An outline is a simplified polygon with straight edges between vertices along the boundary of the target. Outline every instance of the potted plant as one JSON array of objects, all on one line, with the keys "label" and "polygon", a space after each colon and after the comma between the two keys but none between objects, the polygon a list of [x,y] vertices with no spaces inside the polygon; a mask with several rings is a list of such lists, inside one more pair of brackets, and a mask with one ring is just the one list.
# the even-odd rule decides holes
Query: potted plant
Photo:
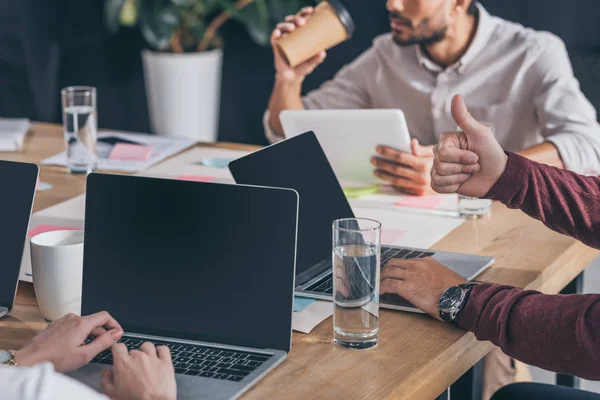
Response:
[{"label": "potted plant", "polygon": [[186,137],[197,141],[212,142],[217,141],[223,50],[223,42],[219,34],[220,28],[232,18],[244,24],[252,38],[261,45],[268,45],[270,34],[275,25],[287,15],[294,13],[304,6],[312,4],[312,0],[105,0],[105,22],[110,32],[117,33],[121,27],[138,27],[152,50],[143,50],[142,55],[150,119],[153,131],[159,135]]}]

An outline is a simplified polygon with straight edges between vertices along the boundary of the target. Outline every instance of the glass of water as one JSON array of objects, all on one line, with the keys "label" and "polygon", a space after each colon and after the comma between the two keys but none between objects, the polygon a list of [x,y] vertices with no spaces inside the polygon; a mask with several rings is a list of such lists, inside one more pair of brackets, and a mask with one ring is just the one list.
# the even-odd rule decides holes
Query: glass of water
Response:
[{"label": "glass of water", "polygon": [[378,342],[379,322],[379,292],[381,241],[381,225],[378,221],[367,219],[341,219],[333,222],[333,276],[334,280],[333,291],[334,312],[333,316],[334,332],[334,343],[342,347],[357,349],[366,349],[376,346]]},{"label": "glass of water", "polygon": [[67,166],[72,173],[77,174],[84,174],[89,173],[95,170],[97,166],[97,156],[96,152],[97,136],[96,87],[74,86],[65,88],[61,91],[65,145],[67,157]]},{"label": "glass of water", "polygon": [[[461,217],[468,219],[477,219],[490,216],[492,211],[492,201],[487,199],[480,199],[480,198],[458,195],[458,209]],[[491,131],[494,136],[495,134],[495,127],[492,123],[486,122],[481,122],[482,124],[487,126]],[[462,130],[457,126],[458,131]]]}]

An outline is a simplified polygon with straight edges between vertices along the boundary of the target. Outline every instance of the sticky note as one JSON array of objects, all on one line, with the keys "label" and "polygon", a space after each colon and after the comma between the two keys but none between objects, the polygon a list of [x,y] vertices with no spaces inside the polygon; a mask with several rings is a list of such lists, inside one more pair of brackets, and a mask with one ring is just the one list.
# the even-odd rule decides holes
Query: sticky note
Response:
[{"label": "sticky note", "polygon": [[382,229],[381,238],[381,243],[384,244],[394,244],[406,235],[406,231],[390,229]]},{"label": "sticky note", "polygon": [[223,169],[227,168],[229,163],[236,159],[230,158],[204,158],[201,160],[201,164],[207,167],[214,168]]},{"label": "sticky note", "polygon": [[293,311],[296,312],[302,311],[303,309],[307,307],[314,302],[315,302],[315,299],[300,297],[294,297],[294,306]]},{"label": "sticky note", "polygon": [[443,201],[445,197],[433,195],[435,196],[403,196],[400,200],[395,203],[398,206],[411,207],[415,208],[430,209],[434,209],[438,207]]},{"label": "sticky note", "polygon": [[214,182],[215,178],[210,176],[206,176],[186,175],[181,175],[176,177],[177,180],[189,181],[198,182]]},{"label": "sticky note", "polygon": [[346,197],[351,198],[357,198],[367,196],[375,193],[379,191],[380,190],[380,186],[373,186],[369,187],[349,188],[344,188],[343,190]]},{"label": "sticky note", "polygon": [[118,143],[114,145],[114,146],[109,156],[109,159],[116,160],[141,161],[147,161],[151,156],[154,150],[153,146],[148,146],[132,144],[122,143]]},{"label": "sticky note", "polygon": [[56,231],[71,230],[79,230],[79,228],[69,227],[58,226],[43,224],[41,225],[40,225],[35,228],[30,229],[28,233],[28,237],[30,238],[43,233]]}]

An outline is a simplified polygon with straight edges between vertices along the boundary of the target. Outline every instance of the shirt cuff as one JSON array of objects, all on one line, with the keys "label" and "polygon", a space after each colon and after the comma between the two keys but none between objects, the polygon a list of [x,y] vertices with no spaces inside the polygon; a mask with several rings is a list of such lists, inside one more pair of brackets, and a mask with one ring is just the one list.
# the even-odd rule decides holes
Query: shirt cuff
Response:
[{"label": "shirt cuff", "polygon": [[510,152],[505,152],[508,156],[508,161],[505,170],[498,180],[490,190],[484,197],[488,199],[495,200],[506,203],[521,189],[520,185],[525,182],[532,162],[524,157]]},{"label": "shirt cuff", "polygon": [[263,117],[263,124],[265,132],[265,135],[270,144],[276,143],[285,139],[284,137],[277,135],[271,127],[270,124],[269,120],[270,118],[270,114],[269,110],[266,110]]}]

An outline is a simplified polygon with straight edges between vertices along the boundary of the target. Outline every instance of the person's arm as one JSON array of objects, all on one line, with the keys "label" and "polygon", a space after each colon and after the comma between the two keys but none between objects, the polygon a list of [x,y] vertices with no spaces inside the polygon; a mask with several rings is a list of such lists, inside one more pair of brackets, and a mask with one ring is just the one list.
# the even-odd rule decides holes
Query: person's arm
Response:
[{"label": "person's arm", "polygon": [[55,372],[52,363],[43,363],[30,368],[20,367],[0,366],[0,392],[3,398],[14,400],[109,400],[106,396],[100,394],[86,386],[70,378]]},{"label": "person's arm", "polygon": [[577,80],[574,75],[565,45],[561,40],[553,36],[549,36],[546,47],[541,52],[528,72],[531,78],[537,82],[534,101],[536,116],[542,127],[542,134],[547,142],[518,153],[524,156],[538,162],[588,175],[600,175],[600,125],[597,121],[596,111],[581,91]]},{"label": "person's arm", "polygon": [[594,380],[600,379],[600,295],[545,295],[538,292],[485,284],[474,287],[466,305],[458,315],[457,322],[460,328],[474,332],[477,339],[490,341],[501,348],[503,352],[526,363],[556,372]]},{"label": "person's arm", "polygon": [[551,229],[575,238],[592,247],[600,249],[600,178],[582,176],[572,172],[536,163],[514,153],[508,153],[508,161],[504,172],[485,197],[502,202],[510,208],[516,208],[520,209],[530,216],[540,220]]}]

